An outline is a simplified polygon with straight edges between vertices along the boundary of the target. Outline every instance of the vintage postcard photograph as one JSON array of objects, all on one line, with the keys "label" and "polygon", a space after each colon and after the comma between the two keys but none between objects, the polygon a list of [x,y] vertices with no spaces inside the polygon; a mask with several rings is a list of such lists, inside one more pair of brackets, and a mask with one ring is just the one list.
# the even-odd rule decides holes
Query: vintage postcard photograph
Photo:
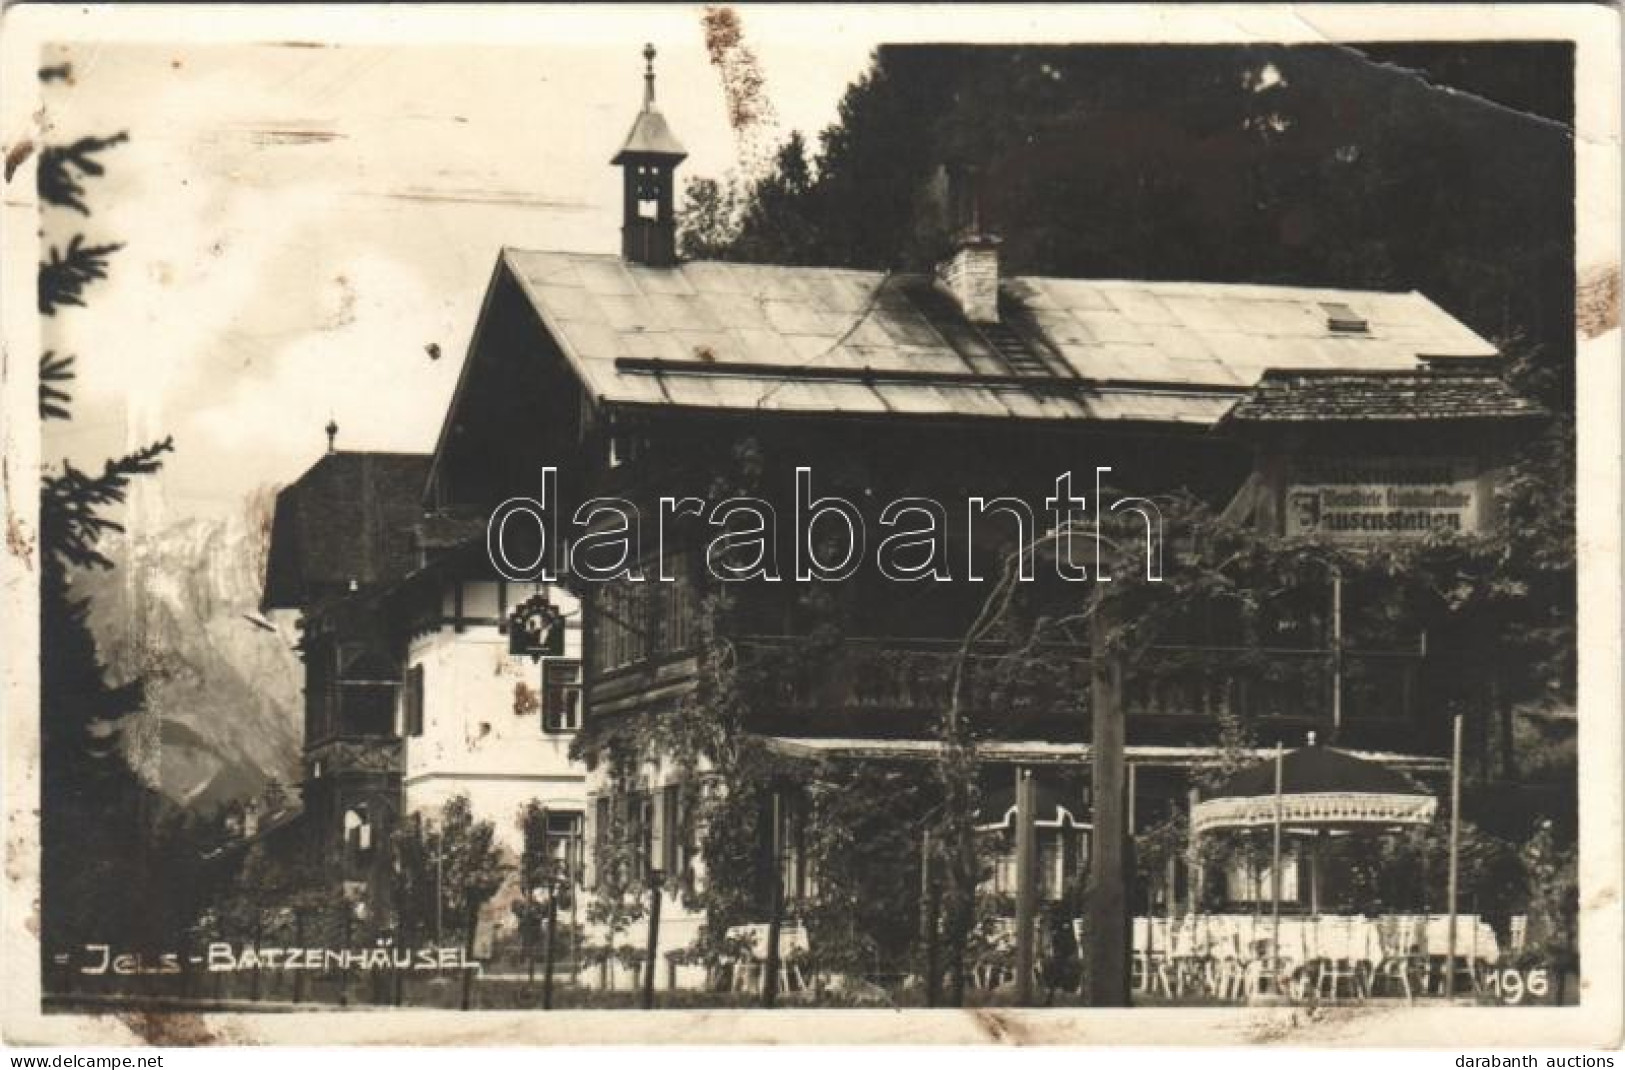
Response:
[{"label": "vintage postcard photograph", "polygon": [[1591,5],[1242,5],[469,7],[184,5],[8,8],[4,47],[4,528],[5,1040],[12,1045],[759,1043],[1279,1044],[1517,1050],[1617,1047],[1621,1025],[1619,12]]}]

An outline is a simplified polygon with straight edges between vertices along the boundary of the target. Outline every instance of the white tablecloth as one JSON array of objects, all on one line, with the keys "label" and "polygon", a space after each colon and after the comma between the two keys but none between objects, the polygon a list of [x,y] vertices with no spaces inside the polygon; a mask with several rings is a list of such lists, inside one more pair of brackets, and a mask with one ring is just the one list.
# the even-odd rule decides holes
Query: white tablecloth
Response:
[{"label": "white tablecloth", "polygon": [[[1290,961],[1305,962],[1317,959],[1364,961],[1375,964],[1390,956],[1413,953],[1443,956],[1448,945],[1448,916],[1425,916],[1419,915],[1378,917],[1323,915],[1318,918],[1287,916],[1279,920],[1280,955]],[[1182,957],[1255,959],[1267,953],[1275,930],[1269,916],[1245,915],[1193,915],[1175,919],[1135,917],[1133,924],[1133,950]],[[1494,930],[1477,915],[1457,915],[1456,954],[1470,960],[1493,964],[1499,961],[1500,951]]]}]

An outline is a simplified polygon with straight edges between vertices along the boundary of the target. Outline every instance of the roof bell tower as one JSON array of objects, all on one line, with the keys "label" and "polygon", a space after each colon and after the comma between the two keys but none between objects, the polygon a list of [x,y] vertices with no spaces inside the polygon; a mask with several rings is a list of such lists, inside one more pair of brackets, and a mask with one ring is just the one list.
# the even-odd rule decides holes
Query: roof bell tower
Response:
[{"label": "roof bell tower", "polygon": [[654,46],[646,45],[642,53],[646,61],[644,102],[623,144],[610,163],[623,169],[623,197],[622,256],[624,260],[662,268],[676,264],[674,173],[687,154],[655,106]]}]

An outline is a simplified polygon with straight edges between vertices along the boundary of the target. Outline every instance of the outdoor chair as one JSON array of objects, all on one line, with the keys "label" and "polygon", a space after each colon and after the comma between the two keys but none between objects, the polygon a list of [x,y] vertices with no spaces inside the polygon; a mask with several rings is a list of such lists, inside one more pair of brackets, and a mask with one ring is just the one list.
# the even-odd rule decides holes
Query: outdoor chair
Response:
[{"label": "outdoor chair", "polygon": [[1171,969],[1169,956],[1162,950],[1148,951],[1134,951],[1131,969],[1131,979],[1137,977],[1139,991],[1151,995],[1161,995],[1172,999],[1176,994],[1176,979]]},{"label": "outdoor chair", "polygon": [[1413,1001],[1418,992],[1427,993],[1431,965],[1422,945],[1426,935],[1426,919],[1418,916],[1399,915],[1386,917],[1378,921],[1379,960],[1372,970],[1368,990],[1372,996],[1392,995],[1396,987],[1408,1001]]},{"label": "outdoor chair", "polygon": [[1511,916],[1509,930],[1509,950],[1514,958],[1524,950],[1527,938],[1528,916],[1524,914]]},{"label": "outdoor chair", "polygon": [[1367,996],[1364,971],[1359,963],[1347,958],[1321,958],[1316,965],[1314,984],[1316,996],[1334,1003],[1338,1001],[1340,991],[1346,987],[1351,998],[1362,1000]]},{"label": "outdoor chair", "polygon": [[[1477,963],[1477,941],[1480,919],[1474,915],[1458,915],[1456,932],[1453,991],[1458,995],[1469,993],[1478,994],[1483,991]],[[1445,991],[1449,957],[1446,953],[1449,946],[1448,917],[1433,914],[1426,919],[1425,950],[1429,958],[1429,987],[1434,993],[1442,995]]]},{"label": "outdoor chair", "polygon": [[1211,991],[1212,975],[1210,958],[1207,952],[1205,934],[1199,930],[1199,918],[1188,916],[1175,926],[1171,926],[1169,956],[1174,994],[1180,996],[1191,990]]},{"label": "outdoor chair", "polygon": [[1244,994],[1249,1000],[1265,995],[1274,995],[1291,999],[1297,996],[1296,990],[1300,985],[1295,964],[1290,960],[1274,953],[1274,949],[1268,940],[1262,940],[1257,943],[1260,953],[1247,964],[1244,985]]},{"label": "outdoor chair", "polygon": [[1139,928],[1140,920],[1136,918],[1133,945],[1131,976],[1137,971],[1142,987],[1138,990],[1149,995],[1160,994],[1170,999],[1176,997],[1178,984],[1173,968],[1171,952],[1173,941],[1173,926],[1165,919],[1145,919],[1144,929]]},{"label": "outdoor chair", "polygon": [[[1152,972],[1152,968],[1149,957],[1150,947],[1150,931],[1149,918],[1135,917],[1131,923],[1131,987],[1135,992],[1144,993],[1150,991]],[[1077,937],[1080,948],[1086,945],[1080,930]]]},{"label": "outdoor chair", "polygon": [[[736,993],[760,995],[766,974],[765,962],[756,960],[735,962],[733,967],[731,990]],[[807,987],[798,967],[792,964],[780,962],[778,990],[780,996],[802,991]]]},{"label": "outdoor chair", "polygon": [[1215,997],[1222,1000],[1236,1000],[1242,997],[1247,973],[1246,964],[1242,956],[1238,934],[1230,933],[1213,944],[1209,962],[1209,991]]},{"label": "outdoor chair", "polygon": [[[1458,952],[1455,960],[1453,993],[1458,996],[1470,993],[1476,995],[1482,993],[1483,987],[1477,963],[1468,952]],[[1447,964],[1448,955],[1433,955],[1429,968],[1429,985],[1435,993],[1442,995],[1445,991],[1448,971]]]},{"label": "outdoor chair", "polygon": [[1345,988],[1352,999],[1363,999],[1367,994],[1363,937],[1364,918],[1321,918],[1317,926],[1313,984],[1317,998],[1323,998],[1336,1003]]},{"label": "outdoor chair", "polygon": [[1374,996],[1390,994],[1396,985],[1408,1001],[1413,1001],[1418,990],[1426,991],[1429,971],[1429,966],[1426,956],[1416,953],[1398,953],[1386,957],[1373,969],[1368,991]]}]

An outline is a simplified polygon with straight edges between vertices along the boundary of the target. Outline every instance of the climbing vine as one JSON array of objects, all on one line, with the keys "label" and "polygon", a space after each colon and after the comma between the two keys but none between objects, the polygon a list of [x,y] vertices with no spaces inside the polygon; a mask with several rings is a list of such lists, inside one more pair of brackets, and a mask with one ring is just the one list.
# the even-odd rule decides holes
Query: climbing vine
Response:
[{"label": "climbing vine", "polygon": [[[592,719],[577,747],[609,765],[609,777],[625,792],[644,790],[649,769],[678,785],[676,826],[687,858],[704,861],[666,879],[706,922],[681,961],[720,966],[751,950],[739,927],[763,921],[773,860],[768,848],[773,798],[794,823],[806,879],[786,894],[785,916],[805,925],[810,970],[881,977],[917,968],[927,888],[941,893],[936,932],[951,1002],[961,1001],[970,963],[987,952],[986,845],[975,829],[981,800],[979,742],[1015,717],[1059,712],[1087,724],[1089,660],[1107,655],[1121,661],[1130,702],[1190,704],[1192,678],[1219,681],[1201,702],[1207,743],[1217,743],[1218,759],[1192,777],[1211,786],[1254,758],[1258,724],[1220,685],[1246,675],[1285,694],[1315,697],[1329,677],[1330,584],[1338,577],[1344,592],[1342,619],[1354,642],[1383,652],[1405,652],[1430,639],[1465,664],[1496,664],[1492,651],[1542,647],[1538,668],[1508,666],[1505,685],[1514,699],[1572,696],[1572,677],[1561,672],[1563,635],[1550,631],[1542,593],[1560,589],[1573,566],[1541,540],[1507,529],[1472,537],[1433,536],[1410,544],[1357,548],[1309,539],[1280,539],[1227,523],[1202,501],[1180,495],[1156,499],[1165,520],[1166,563],[1161,583],[1068,584],[1039,573],[1038,582],[1014,582],[1014,552],[944,671],[911,669],[904,651],[884,652],[870,688],[906,688],[937,699],[935,762],[793,766],[746,728],[844,670],[855,601],[831,584],[793,585],[796,643],[740,645],[753,631],[749,595],[717,581],[702,589],[693,623],[693,686],[681,698],[646,716]],[[763,450],[744,437],[710,486],[710,501],[753,495],[761,481]],[[620,934],[640,915],[647,892],[600,874],[598,920]],[[1147,830],[1139,845],[1142,874],[1193,848],[1178,814]],[[632,825],[618,812],[599,834],[609,872],[634,871]],[[1256,837],[1204,838],[1195,862],[1258,862],[1264,849]],[[1482,705],[1481,679],[1447,675],[1428,696],[1434,709]],[[1026,552],[1053,555],[1062,541],[1091,534],[1063,528],[1043,535]],[[1366,685],[1360,664],[1342,666],[1349,692]],[[1533,494],[1527,481],[1512,481],[1517,494]],[[935,883],[921,881],[929,861]]]}]

